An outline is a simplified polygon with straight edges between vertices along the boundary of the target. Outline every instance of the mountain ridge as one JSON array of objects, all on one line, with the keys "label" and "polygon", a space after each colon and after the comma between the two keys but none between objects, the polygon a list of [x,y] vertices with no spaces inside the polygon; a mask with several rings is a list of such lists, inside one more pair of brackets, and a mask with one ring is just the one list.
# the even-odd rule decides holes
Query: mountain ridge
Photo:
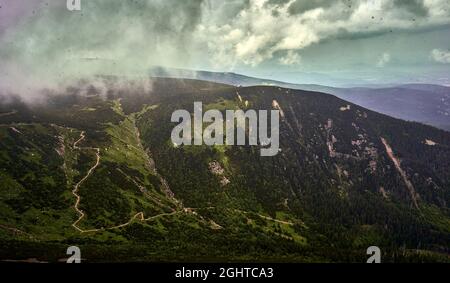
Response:
[{"label": "mountain ridge", "polygon": [[[154,79],[151,91],[143,91],[139,86],[119,88],[114,84],[114,78],[104,78],[108,95],[88,94],[82,90],[91,87],[89,83],[68,93],[48,97],[48,104],[32,106],[18,102],[0,105],[1,111],[10,115],[0,117],[0,193],[0,240],[4,247],[0,254],[1,259],[18,259],[35,258],[48,261],[56,261],[64,256],[67,245],[77,245],[89,261],[226,261],[365,262],[366,248],[372,245],[379,245],[386,254],[385,261],[448,261],[448,243],[450,239],[449,184],[450,133],[419,124],[402,121],[363,108],[328,94],[268,86],[238,87],[196,80]],[[206,109],[273,109],[273,100],[285,114],[280,123],[281,152],[273,158],[261,157],[257,146],[220,146],[174,147],[169,138],[174,124],[170,122],[171,114],[178,109],[192,110],[194,101],[202,101]],[[82,233],[72,226],[80,216],[75,208],[76,198],[71,192],[78,183],[79,208],[86,215],[78,225],[92,232]],[[99,148],[100,164],[94,151],[81,148]]]},{"label": "mountain ridge", "polygon": [[438,85],[424,84],[405,84],[384,86],[358,87],[343,88],[310,84],[301,84],[289,83],[267,79],[261,79],[233,73],[214,72],[177,69],[159,67],[150,69],[149,74],[155,76],[194,79],[198,79],[240,86],[270,85],[295,89],[328,93],[336,96],[340,98],[378,112],[400,119],[419,122],[449,131],[450,131],[450,87]]}]

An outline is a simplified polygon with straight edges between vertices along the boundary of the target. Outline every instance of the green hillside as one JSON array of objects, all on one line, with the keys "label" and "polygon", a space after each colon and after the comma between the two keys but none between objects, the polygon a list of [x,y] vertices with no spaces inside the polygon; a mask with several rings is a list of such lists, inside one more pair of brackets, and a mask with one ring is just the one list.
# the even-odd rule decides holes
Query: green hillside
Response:
[{"label": "green hillside", "polygon": [[[89,84],[67,89],[64,94],[48,95],[46,103],[29,105],[16,98],[4,99],[0,107],[0,260],[36,258],[45,261],[63,260],[68,245],[78,245],[86,261],[151,261],[226,261],[365,262],[367,247],[374,245],[383,249],[383,261],[402,262],[450,261],[450,133],[416,123],[405,122],[373,112],[326,94],[273,87],[237,87],[192,80],[154,79],[151,91],[137,87],[111,88],[104,94]],[[272,109],[275,100],[283,112],[280,122],[280,153],[274,157],[260,157],[260,146],[173,146],[170,137],[174,124],[169,121],[174,110],[181,109],[193,110],[193,101],[202,101],[205,109]],[[99,78],[106,86],[113,85],[114,77]]]}]

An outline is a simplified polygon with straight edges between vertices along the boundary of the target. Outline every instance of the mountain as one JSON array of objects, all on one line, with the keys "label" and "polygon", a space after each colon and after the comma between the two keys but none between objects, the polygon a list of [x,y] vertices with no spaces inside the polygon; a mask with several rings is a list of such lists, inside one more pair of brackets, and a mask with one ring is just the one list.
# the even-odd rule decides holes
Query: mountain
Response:
[{"label": "mountain", "polygon": [[[260,85],[273,86],[277,86],[295,89],[299,87],[305,87],[318,88],[322,86],[318,85],[302,85],[289,83],[273,80],[269,80],[257,78],[252,77],[234,73],[230,72],[216,72],[193,70],[182,69],[161,67],[154,67],[149,70],[149,75],[153,77],[170,78],[193,79],[207,81],[236,86],[255,86]],[[324,89],[328,89],[327,87],[323,87]]]},{"label": "mountain", "polygon": [[431,125],[446,130],[450,131],[450,88],[432,85],[407,85],[395,87],[372,89],[366,88],[346,89],[339,89],[329,92],[341,98],[375,111],[386,114],[393,117],[399,118],[404,120],[415,121]]},{"label": "mountain", "polygon": [[240,86],[246,86],[269,85],[289,88],[328,93],[366,108],[381,113],[397,118],[410,121],[414,121],[430,125],[445,130],[450,131],[450,88],[445,86],[425,84],[411,84],[396,86],[390,86],[339,88],[310,84],[294,84],[277,81],[254,78],[233,73],[227,73],[183,70],[179,69],[154,68],[149,72],[153,75],[165,77],[197,79]]},{"label": "mountain", "polygon": [[[21,260],[33,258],[42,261],[65,260],[67,247],[74,245],[80,247],[83,259],[92,262],[184,261],[363,262],[367,261],[366,248],[376,245],[382,249],[384,262],[448,262],[450,235],[450,133],[417,123],[402,121],[371,111],[328,94],[270,86],[239,87],[203,81],[183,79],[152,78],[150,86],[116,77],[102,77],[82,82],[33,104],[25,103],[18,97],[3,97],[0,106],[0,260]],[[273,157],[260,157],[260,146],[175,146],[171,140],[171,131],[176,124],[170,121],[174,110],[187,109],[192,113],[195,101],[202,101],[204,109],[280,110],[280,153]]]}]

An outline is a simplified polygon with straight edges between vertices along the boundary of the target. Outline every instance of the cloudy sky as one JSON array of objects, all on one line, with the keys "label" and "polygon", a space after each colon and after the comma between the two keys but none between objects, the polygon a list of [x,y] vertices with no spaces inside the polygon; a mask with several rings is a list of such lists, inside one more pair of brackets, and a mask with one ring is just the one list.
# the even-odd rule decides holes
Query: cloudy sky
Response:
[{"label": "cloudy sky", "polygon": [[81,0],[81,11],[67,11],[66,0],[0,0],[0,89],[10,89],[42,87],[56,82],[99,74],[142,75],[152,66],[160,66],[234,72],[298,83],[314,83],[340,86],[388,83],[423,82],[450,85],[450,1],[446,0],[212,0]]}]

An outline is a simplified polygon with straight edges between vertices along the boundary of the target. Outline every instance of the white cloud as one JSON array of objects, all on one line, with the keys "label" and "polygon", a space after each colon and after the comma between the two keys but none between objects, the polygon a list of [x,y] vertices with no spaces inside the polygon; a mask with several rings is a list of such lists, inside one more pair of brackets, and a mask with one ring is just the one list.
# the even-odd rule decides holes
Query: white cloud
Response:
[{"label": "white cloud", "polygon": [[448,14],[450,10],[450,1],[446,0],[424,0],[423,2],[425,7],[426,7],[430,16],[430,17],[443,18],[450,16]]},{"label": "white cloud", "polygon": [[431,58],[435,61],[440,63],[449,64],[450,64],[450,51],[446,51],[439,49],[435,49],[431,51]]},{"label": "white cloud", "polygon": [[297,53],[291,50],[289,50],[286,55],[280,58],[279,61],[282,65],[293,65],[300,64],[301,58],[301,56]]},{"label": "white cloud", "polygon": [[390,62],[391,58],[391,55],[388,53],[386,52],[384,53],[380,56],[376,65],[381,68],[385,66],[386,64]]},{"label": "white cloud", "polygon": [[[248,65],[255,66],[262,62],[273,58],[277,54],[286,54],[291,51],[295,54],[307,47],[324,40],[344,34],[351,37],[361,34],[385,32],[395,29],[413,29],[445,24],[450,24],[449,0],[426,0],[419,2],[398,4],[390,0],[354,0],[349,8],[347,1],[334,1],[330,4],[323,5],[296,13],[291,13],[290,6],[297,1],[293,0],[272,6],[268,0],[250,0],[248,5],[240,6],[237,12],[232,17],[227,13],[232,5],[241,1],[212,1],[202,10],[201,28],[196,30],[193,35],[199,42],[207,42],[208,50],[213,65],[222,67],[235,65],[241,63]],[[383,54],[377,65],[381,67],[390,61],[390,54]],[[414,9],[425,9],[420,16]],[[285,57],[278,61],[287,62]],[[225,22],[224,17],[228,17]]]},{"label": "white cloud", "polygon": [[[46,6],[33,16],[26,16],[26,12],[14,13],[0,8],[0,89],[5,83],[14,87],[15,77],[32,78],[29,89],[41,82],[87,77],[97,74],[126,75],[146,74],[148,67],[154,65],[196,68],[203,67],[227,70],[244,65],[255,66],[267,61],[288,65],[300,64],[303,50],[322,41],[343,37],[353,39],[400,29],[411,30],[431,28],[450,23],[450,0],[438,0],[395,1],[389,0],[314,0],[231,0],[227,1],[209,0],[184,1],[174,0],[143,0],[141,5],[130,5],[117,1],[95,0],[89,1],[89,7],[83,14],[66,12],[64,0],[46,5],[50,1],[36,0]],[[448,63],[448,57],[442,50],[432,52],[433,59]],[[381,67],[389,62],[390,56],[383,55],[378,62],[372,58]],[[363,52],[362,61],[376,51],[371,49]],[[24,20],[17,21],[12,18],[23,14]],[[16,0],[19,6],[26,1]],[[21,86],[27,85],[22,78]],[[349,50],[342,50],[348,56]],[[61,17],[62,9],[66,14]],[[85,60],[91,58],[99,60]]]}]

